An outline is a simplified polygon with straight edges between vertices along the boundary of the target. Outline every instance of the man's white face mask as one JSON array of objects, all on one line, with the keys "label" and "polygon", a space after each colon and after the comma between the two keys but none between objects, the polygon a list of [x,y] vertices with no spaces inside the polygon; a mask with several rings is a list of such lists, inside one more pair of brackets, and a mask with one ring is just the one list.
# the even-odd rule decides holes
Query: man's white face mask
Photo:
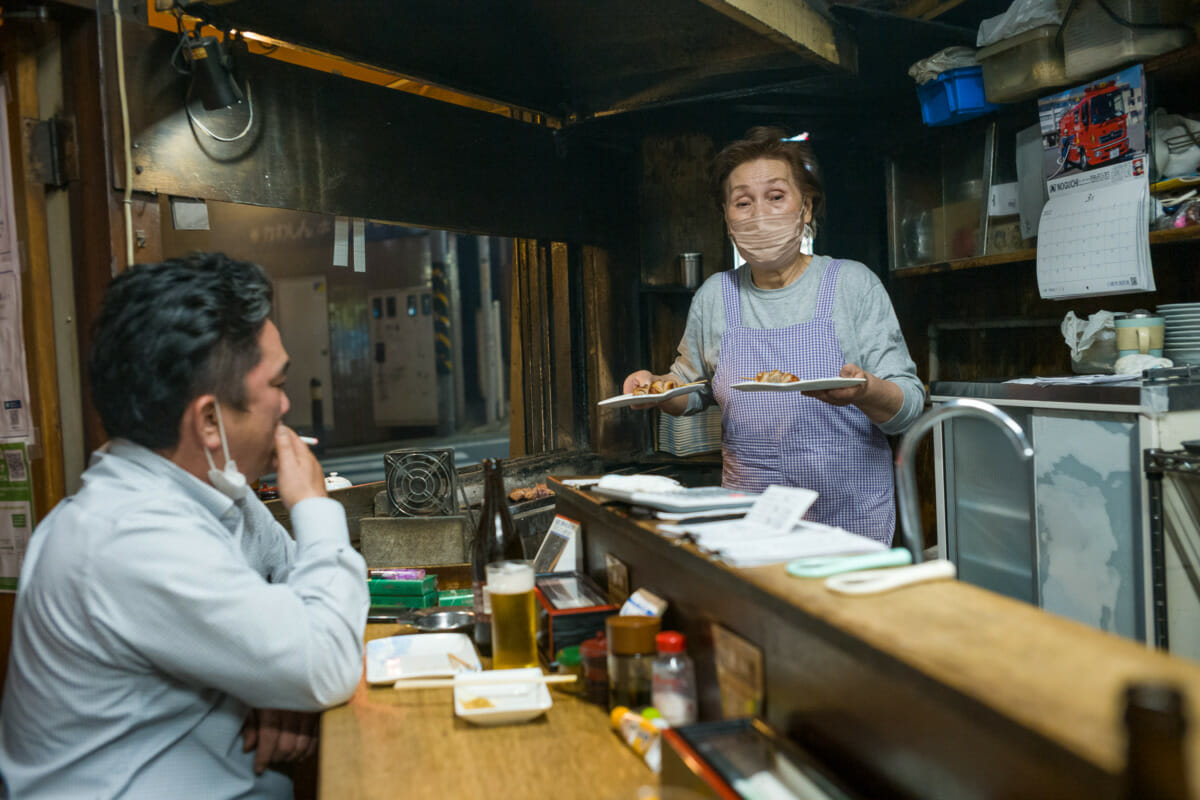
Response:
[{"label": "man's white face mask", "polygon": [[219,402],[215,402],[216,417],[225,461],[224,470],[218,470],[207,447],[203,448],[209,465],[208,478],[216,489],[236,502],[244,497],[248,489],[247,481],[243,473],[239,471],[235,461],[231,458],[223,425]]},{"label": "man's white face mask", "polygon": [[729,232],[741,256],[753,267],[768,271],[778,271],[789,267],[800,254],[813,255],[813,230],[805,221],[803,212],[781,214],[766,214],[728,223]]}]

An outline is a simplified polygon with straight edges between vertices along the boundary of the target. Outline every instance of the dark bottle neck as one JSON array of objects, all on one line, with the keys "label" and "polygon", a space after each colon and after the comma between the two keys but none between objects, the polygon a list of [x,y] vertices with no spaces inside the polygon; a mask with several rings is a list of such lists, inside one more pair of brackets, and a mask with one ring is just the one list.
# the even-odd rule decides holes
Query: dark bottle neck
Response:
[{"label": "dark bottle neck", "polygon": [[1125,721],[1128,737],[1126,775],[1126,795],[1144,800],[1185,800],[1189,797],[1187,772],[1184,756],[1184,739],[1187,727],[1182,694],[1172,686],[1139,684],[1127,688],[1125,696]]},{"label": "dark bottle neck", "polygon": [[502,501],[505,496],[502,466],[500,460],[488,459],[483,462],[484,476],[484,488],[485,502]]}]

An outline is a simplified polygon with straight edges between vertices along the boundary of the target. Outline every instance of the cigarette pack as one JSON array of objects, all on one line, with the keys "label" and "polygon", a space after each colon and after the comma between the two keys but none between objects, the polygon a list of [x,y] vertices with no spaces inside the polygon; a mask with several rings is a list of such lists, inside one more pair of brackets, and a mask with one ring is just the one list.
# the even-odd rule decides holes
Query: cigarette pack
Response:
[{"label": "cigarette pack", "polygon": [[411,596],[421,596],[437,590],[437,575],[429,575],[419,579],[405,579],[399,580],[393,579],[372,577],[368,579],[368,586],[370,594],[374,597]]}]

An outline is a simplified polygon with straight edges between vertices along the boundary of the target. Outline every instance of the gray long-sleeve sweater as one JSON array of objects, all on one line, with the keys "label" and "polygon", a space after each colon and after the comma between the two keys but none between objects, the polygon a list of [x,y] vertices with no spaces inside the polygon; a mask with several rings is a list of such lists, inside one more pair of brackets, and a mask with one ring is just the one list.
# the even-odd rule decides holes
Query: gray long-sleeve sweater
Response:
[{"label": "gray long-sleeve sweater", "polygon": [[[888,294],[876,275],[860,262],[843,260],[838,276],[832,317],[846,363],[854,363],[877,377],[894,382],[902,389],[904,398],[900,410],[888,421],[877,426],[887,435],[903,433],[922,412],[926,393],[910,356]],[[818,289],[832,258],[817,254],[800,278],[782,289],[768,290],[754,286],[748,268],[738,269],[743,326],[756,329],[775,329],[803,323],[813,319]],[[713,378],[726,325],[720,275],[713,275],[700,287],[693,299],[679,353],[669,371],[684,383]],[[715,402],[708,386],[704,391],[690,395],[686,414],[693,414]]]}]

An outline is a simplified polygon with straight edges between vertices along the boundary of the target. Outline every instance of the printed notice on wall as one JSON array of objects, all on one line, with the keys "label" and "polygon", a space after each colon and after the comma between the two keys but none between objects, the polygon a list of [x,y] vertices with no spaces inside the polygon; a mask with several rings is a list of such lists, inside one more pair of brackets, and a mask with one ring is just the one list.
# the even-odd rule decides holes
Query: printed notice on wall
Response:
[{"label": "printed notice on wall", "polygon": [[13,197],[6,119],[7,99],[6,84],[0,79],[0,441],[31,440],[32,432],[22,321],[19,262],[14,240]]},{"label": "printed notice on wall", "polygon": [[29,543],[33,520],[32,493],[25,444],[16,442],[0,443],[0,529],[0,592],[12,592],[16,590],[22,562]]},{"label": "printed notice on wall", "polygon": [[0,262],[0,441],[17,439],[28,440],[31,434],[25,355],[21,322],[20,287],[17,272]]}]

